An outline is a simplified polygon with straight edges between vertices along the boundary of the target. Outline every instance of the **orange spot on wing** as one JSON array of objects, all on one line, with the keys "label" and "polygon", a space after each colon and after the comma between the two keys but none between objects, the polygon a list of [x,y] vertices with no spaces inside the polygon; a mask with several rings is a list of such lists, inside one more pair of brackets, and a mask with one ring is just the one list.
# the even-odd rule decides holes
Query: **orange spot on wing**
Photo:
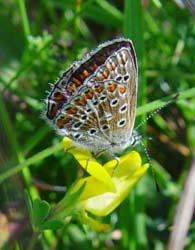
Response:
[{"label": "orange spot on wing", "polygon": [[46,114],[48,118],[48,119],[52,120],[55,116],[57,112],[61,107],[61,105],[56,103],[56,104],[53,103],[47,112],[47,114]]},{"label": "orange spot on wing", "polygon": [[68,88],[69,92],[71,89],[71,92],[75,92],[77,88],[76,84],[75,83],[71,83]]},{"label": "orange spot on wing", "polygon": [[116,88],[116,84],[112,84],[112,85],[107,86],[107,90],[110,92],[114,92],[114,91]]},{"label": "orange spot on wing", "polygon": [[105,78],[107,78],[109,74],[109,73],[108,69],[107,69],[102,72],[104,73],[102,73]]},{"label": "orange spot on wing", "polygon": [[70,117],[67,117],[63,119],[58,119],[56,124],[59,129],[61,129],[65,126],[64,125],[68,123],[71,119]]},{"label": "orange spot on wing", "polygon": [[89,91],[85,93],[82,97],[85,99],[92,99],[93,97],[93,92]]},{"label": "orange spot on wing", "polygon": [[124,93],[126,92],[126,87],[122,86],[119,87],[119,92],[123,94]]},{"label": "orange spot on wing", "polygon": [[83,77],[88,77],[89,76],[89,72],[86,70],[84,70],[82,74],[85,76]]},{"label": "orange spot on wing", "polygon": [[65,114],[76,114],[77,113],[77,109],[75,107],[70,107],[68,110],[67,108],[65,112],[67,113]]},{"label": "orange spot on wing", "polygon": [[82,72],[79,76],[79,78],[83,81],[85,78],[85,76]]},{"label": "orange spot on wing", "polygon": [[102,86],[98,86],[95,88],[95,92],[100,93],[103,91],[103,87]]},{"label": "orange spot on wing", "polygon": [[98,73],[97,77],[99,81],[100,79],[100,81],[106,78],[104,76],[102,73]]},{"label": "orange spot on wing", "polygon": [[105,61],[105,57],[104,56],[100,56],[97,58],[98,62],[104,63]]},{"label": "orange spot on wing", "polygon": [[116,67],[117,66],[115,62],[111,62],[111,67],[113,71]]},{"label": "orange spot on wing", "polygon": [[59,92],[55,92],[54,95],[54,100],[57,102],[65,99],[64,95],[63,94]]},{"label": "orange spot on wing", "polygon": [[126,63],[128,58],[127,58],[126,54],[122,54],[121,59],[122,64],[125,64]]},{"label": "orange spot on wing", "polygon": [[76,78],[73,78],[72,81],[77,85],[75,86],[80,86],[81,85],[81,81]]},{"label": "orange spot on wing", "polygon": [[95,71],[98,66],[98,65],[94,63],[95,64],[93,64],[89,66],[89,70],[92,72]]},{"label": "orange spot on wing", "polygon": [[112,70],[112,67],[110,63],[107,63],[106,66],[109,72]]},{"label": "orange spot on wing", "polygon": [[85,106],[87,103],[88,102],[84,99],[78,99],[80,100],[75,100],[75,105],[81,106]]}]

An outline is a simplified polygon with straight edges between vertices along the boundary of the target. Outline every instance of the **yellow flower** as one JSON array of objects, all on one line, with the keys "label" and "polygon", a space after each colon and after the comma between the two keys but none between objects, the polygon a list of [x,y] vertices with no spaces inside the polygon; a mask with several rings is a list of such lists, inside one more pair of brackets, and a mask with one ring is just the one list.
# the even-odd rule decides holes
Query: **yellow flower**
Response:
[{"label": "yellow flower", "polygon": [[74,147],[72,141],[66,137],[65,137],[63,141],[65,150],[73,154],[76,159],[80,164],[90,175],[77,181],[72,187],[70,193],[76,192],[85,182],[85,187],[79,199],[79,204],[81,211],[89,212],[95,215],[100,216],[105,216],[113,211],[126,197],[130,191],[145,173],[150,165],[146,164],[142,166],[141,157],[136,151],[132,151],[124,156],[120,157],[120,162],[116,168],[116,158],[110,161],[103,165],[103,166],[94,159],[89,151],[80,148]]}]

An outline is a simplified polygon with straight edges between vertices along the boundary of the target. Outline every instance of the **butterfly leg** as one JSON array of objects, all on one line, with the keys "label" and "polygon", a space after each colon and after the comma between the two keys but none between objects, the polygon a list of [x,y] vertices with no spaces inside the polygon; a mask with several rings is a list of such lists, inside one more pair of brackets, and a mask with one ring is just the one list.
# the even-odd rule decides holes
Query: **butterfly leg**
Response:
[{"label": "butterfly leg", "polygon": [[92,159],[96,159],[97,158],[105,152],[107,150],[103,150],[101,151],[97,152],[99,153],[93,154],[92,155],[90,158],[89,157],[86,163],[85,169],[87,172],[87,168],[89,164]]},{"label": "butterfly leg", "polygon": [[117,169],[118,166],[120,162],[120,158],[114,155],[113,154],[113,158],[116,160],[116,164],[113,169],[112,172],[111,176],[113,177],[116,169]]},{"label": "butterfly leg", "polygon": [[72,149],[77,148],[74,146],[72,146],[68,148],[65,150],[65,153],[67,153]]}]

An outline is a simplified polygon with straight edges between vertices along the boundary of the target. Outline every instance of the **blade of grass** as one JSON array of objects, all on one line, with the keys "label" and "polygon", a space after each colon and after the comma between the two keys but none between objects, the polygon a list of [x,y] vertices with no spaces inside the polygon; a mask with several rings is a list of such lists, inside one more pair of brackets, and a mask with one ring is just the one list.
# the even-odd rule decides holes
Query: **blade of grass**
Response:
[{"label": "blade of grass", "polygon": [[[131,38],[134,44],[137,56],[139,68],[138,73],[138,78],[139,82],[138,89],[138,106],[145,104],[146,96],[145,71],[144,51],[143,34],[142,21],[143,23],[142,16],[142,8],[140,0],[136,1],[132,0],[125,0],[124,31],[125,37]],[[147,241],[145,225],[145,191],[146,189],[143,180],[136,187],[134,192],[129,195],[134,196],[134,198],[130,199],[129,209],[134,206],[134,211],[130,209],[131,213],[129,219],[134,226],[134,230],[131,229],[132,234],[129,241],[125,247],[131,250],[136,249],[147,249]],[[138,124],[145,119],[145,115],[142,114],[138,119]],[[127,228],[128,232],[131,228]],[[142,126],[142,131],[144,128]],[[132,200],[134,204],[131,203]]]},{"label": "blade of grass", "polygon": [[[161,107],[167,103],[171,99],[176,95],[174,93],[173,95],[164,97],[162,99],[156,100],[145,105],[137,108],[137,116],[139,116],[148,112],[154,111],[156,109]],[[189,98],[194,98],[195,94],[195,87],[181,92],[180,91],[179,95],[176,100],[173,101],[175,102],[179,102],[180,100],[191,99]]]},{"label": "blade of grass", "polygon": [[40,152],[29,158],[25,160],[21,163],[10,169],[1,173],[0,178],[0,183],[1,183],[6,179],[22,170],[23,169],[38,162],[39,161],[45,158],[62,149],[63,149],[63,147],[62,143],[60,143],[56,145],[43,150]]},{"label": "blade of grass", "polygon": [[[14,163],[18,163],[18,161],[21,165],[23,161],[24,163],[24,157],[17,142],[17,140],[15,130],[8,114],[9,114],[5,105],[1,97],[0,98],[0,111],[2,126],[3,124],[4,134],[5,134],[8,141],[7,142],[8,145],[7,146],[10,150],[10,154],[12,157],[14,161]],[[27,186],[29,187],[32,197],[37,196],[37,190],[31,184],[31,176],[30,172],[27,169],[22,172],[22,173]],[[6,173],[13,170],[14,171],[12,168],[8,170],[3,168],[3,165],[1,171],[3,172],[1,175],[0,179],[4,179],[4,173],[6,176]],[[7,169],[7,165],[9,165],[10,164],[6,162],[4,165]],[[0,182],[1,184],[1,180]]]}]

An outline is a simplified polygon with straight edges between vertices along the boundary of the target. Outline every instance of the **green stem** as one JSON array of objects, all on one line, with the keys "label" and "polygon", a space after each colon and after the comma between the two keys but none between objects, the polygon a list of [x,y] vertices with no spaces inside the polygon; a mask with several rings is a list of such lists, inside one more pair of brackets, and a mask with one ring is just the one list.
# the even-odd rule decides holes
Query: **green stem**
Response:
[{"label": "green stem", "polygon": [[23,25],[24,33],[26,38],[27,40],[27,38],[30,34],[30,26],[28,20],[26,9],[24,0],[18,0],[18,3],[21,17]]},{"label": "green stem", "polygon": [[27,248],[29,250],[33,250],[38,238],[40,234],[39,232],[33,232],[32,236],[29,242],[29,244]]}]

